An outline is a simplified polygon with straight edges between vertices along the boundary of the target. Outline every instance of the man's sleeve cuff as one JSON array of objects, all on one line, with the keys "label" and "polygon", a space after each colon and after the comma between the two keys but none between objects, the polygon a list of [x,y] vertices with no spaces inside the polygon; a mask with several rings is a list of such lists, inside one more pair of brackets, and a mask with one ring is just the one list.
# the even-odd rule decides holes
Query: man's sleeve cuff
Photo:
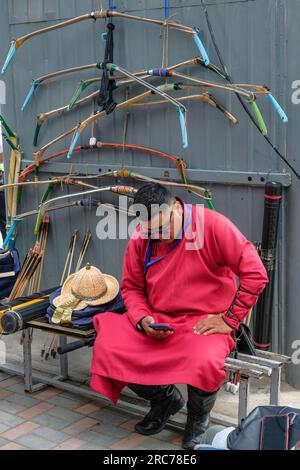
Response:
[{"label": "man's sleeve cuff", "polygon": [[224,314],[221,316],[224,322],[235,331],[238,329],[240,323],[237,320],[229,318],[229,317]]}]

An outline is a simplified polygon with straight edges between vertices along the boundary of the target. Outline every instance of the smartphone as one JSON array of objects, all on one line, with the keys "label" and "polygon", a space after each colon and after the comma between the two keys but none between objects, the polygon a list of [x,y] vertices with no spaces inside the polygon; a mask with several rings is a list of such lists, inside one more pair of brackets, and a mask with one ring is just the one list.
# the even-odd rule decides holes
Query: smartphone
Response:
[{"label": "smartphone", "polygon": [[283,415],[271,416],[267,416],[262,419],[261,431],[260,440],[260,450],[288,450],[289,432],[289,416],[284,414]]},{"label": "smartphone", "polygon": [[148,325],[149,327],[155,330],[166,331],[175,331],[174,328],[169,325],[170,324],[165,323],[157,324],[153,323]]}]

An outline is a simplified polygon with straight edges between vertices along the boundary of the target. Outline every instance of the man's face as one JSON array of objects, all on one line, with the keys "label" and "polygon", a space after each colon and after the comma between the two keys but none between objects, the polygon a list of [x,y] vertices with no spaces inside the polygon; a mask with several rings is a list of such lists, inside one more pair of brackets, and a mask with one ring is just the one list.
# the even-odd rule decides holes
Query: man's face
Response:
[{"label": "man's face", "polygon": [[143,236],[147,236],[152,239],[157,239],[162,241],[166,243],[170,243],[181,234],[182,218],[182,207],[179,201],[175,201],[175,202],[165,206],[162,211],[160,211],[149,221],[140,221],[141,233]]}]

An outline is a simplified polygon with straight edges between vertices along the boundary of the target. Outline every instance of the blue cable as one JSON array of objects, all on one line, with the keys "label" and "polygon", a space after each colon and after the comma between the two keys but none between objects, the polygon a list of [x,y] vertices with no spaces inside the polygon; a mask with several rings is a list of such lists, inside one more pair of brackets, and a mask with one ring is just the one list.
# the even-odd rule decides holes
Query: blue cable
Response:
[{"label": "blue cable", "polygon": [[[116,10],[117,6],[116,8],[116,5],[114,5],[114,0],[109,0],[108,5],[108,9],[111,10]],[[112,18],[110,18],[109,20],[110,24],[112,22]]]},{"label": "blue cable", "polygon": [[165,19],[169,18],[170,14],[169,15],[170,5],[170,0],[164,0],[164,17]]}]

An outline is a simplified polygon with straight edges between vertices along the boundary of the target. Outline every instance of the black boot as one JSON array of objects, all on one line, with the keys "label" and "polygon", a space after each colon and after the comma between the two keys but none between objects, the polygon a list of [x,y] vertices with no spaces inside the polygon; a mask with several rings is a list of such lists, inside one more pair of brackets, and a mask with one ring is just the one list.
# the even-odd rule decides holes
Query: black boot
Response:
[{"label": "black boot", "polygon": [[188,414],[182,444],[183,449],[193,449],[196,445],[201,443],[201,439],[209,424],[210,412],[212,409],[216,400],[217,392],[209,393],[188,385],[188,401],[187,406]]},{"label": "black boot", "polygon": [[174,385],[158,386],[147,386],[134,384],[130,384],[127,386],[142,398],[150,400],[151,408],[147,415],[143,419],[135,425],[135,431],[144,435],[149,435],[156,434],[162,431],[171,415],[173,415],[179,411],[184,405],[184,400],[179,390]]}]

